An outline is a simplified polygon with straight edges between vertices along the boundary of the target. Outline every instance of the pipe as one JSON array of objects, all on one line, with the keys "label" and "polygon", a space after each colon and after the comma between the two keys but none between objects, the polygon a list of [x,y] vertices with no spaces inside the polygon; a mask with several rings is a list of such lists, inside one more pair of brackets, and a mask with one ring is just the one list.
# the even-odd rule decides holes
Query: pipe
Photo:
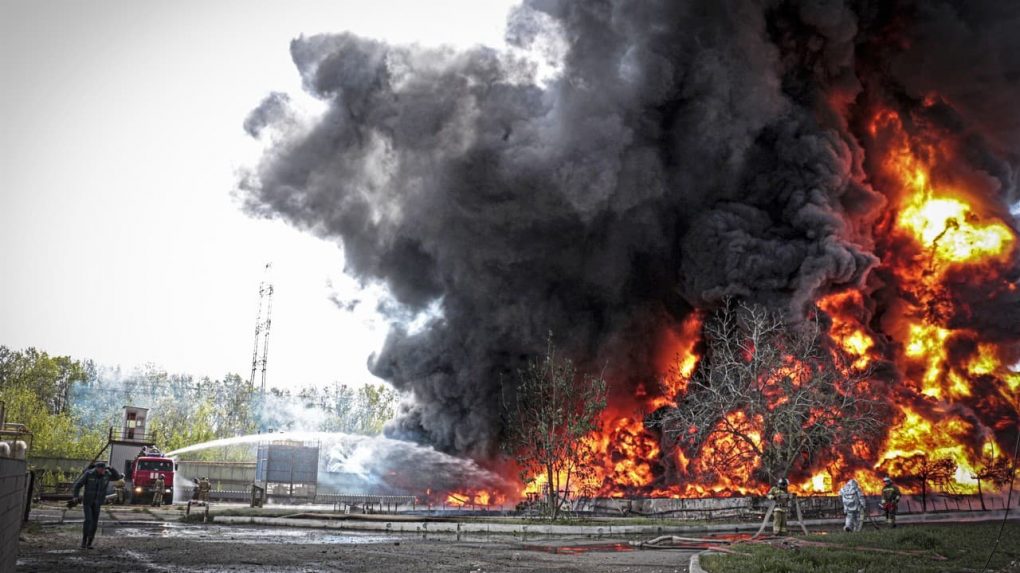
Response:
[{"label": "pipe", "polygon": [[34,470],[30,470],[28,474],[28,485],[24,509],[23,519],[23,523],[28,523],[32,507],[33,495],[35,484],[36,475]]}]

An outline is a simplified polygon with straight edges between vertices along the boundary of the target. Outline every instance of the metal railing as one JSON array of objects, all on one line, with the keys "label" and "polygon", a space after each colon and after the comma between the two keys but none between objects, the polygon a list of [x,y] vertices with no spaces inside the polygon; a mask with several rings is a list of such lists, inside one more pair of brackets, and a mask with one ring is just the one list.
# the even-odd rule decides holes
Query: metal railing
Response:
[{"label": "metal railing", "polygon": [[124,442],[137,443],[140,445],[152,445],[151,434],[147,434],[143,429],[118,429],[110,428],[109,432],[108,441],[113,442]]}]

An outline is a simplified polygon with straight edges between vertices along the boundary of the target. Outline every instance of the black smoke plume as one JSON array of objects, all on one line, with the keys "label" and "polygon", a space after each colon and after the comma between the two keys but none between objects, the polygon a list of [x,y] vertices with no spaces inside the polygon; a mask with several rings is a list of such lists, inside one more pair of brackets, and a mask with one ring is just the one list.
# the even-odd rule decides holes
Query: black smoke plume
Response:
[{"label": "black smoke plume", "polygon": [[[1015,170],[1020,154],[1020,22],[1017,4],[986,2],[765,1],[531,0],[512,12],[507,39],[517,50],[423,48],[391,45],[345,33],[294,39],[290,50],[306,90],[329,107],[311,126],[299,123],[281,94],[271,95],[244,124],[251,135],[274,133],[273,145],[240,185],[251,212],[278,218],[342,243],[349,272],[367,282],[381,282],[409,312],[441,311],[421,331],[393,329],[372,371],[415,397],[389,433],[434,444],[443,451],[492,456],[501,434],[500,401],[525,357],[542,350],[547,331],[581,364],[609,363],[615,393],[653,378],[650,356],[653,338],[693,310],[735,295],[782,309],[796,320],[826,290],[866,283],[877,264],[872,229],[887,201],[870,180],[862,120],[874,103],[908,107],[934,89],[942,90],[954,113],[944,116],[948,133],[971,142],[966,170],[986,176],[989,196],[1005,209],[1016,200]],[[556,76],[543,82],[533,61],[516,55],[533,46],[564,46]],[[1017,337],[1017,321],[997,327]]]}]

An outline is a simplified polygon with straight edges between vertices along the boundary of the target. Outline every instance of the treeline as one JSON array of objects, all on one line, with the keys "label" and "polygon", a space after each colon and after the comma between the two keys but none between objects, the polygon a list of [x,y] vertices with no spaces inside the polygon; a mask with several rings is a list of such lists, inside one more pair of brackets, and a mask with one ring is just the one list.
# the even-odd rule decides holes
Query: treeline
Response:
[{"label": "treeline", "polygon": [[[77,458],[92,458],[104,445],[110,428],[119,429],[122,421],[122,407],[126,405],[150,408],[148,439],[167,451],[210,440],[260,432],[295,430],[377,434],[393,415],[398,395],[384,384],[354,387],[338,384],[325,388],[309,387],[296,392],[272,388],[264,396],[251,390],[247,381],[236,374],[228,374],[221,379],[170,373],[151,365],[126,373],[119,370],[99,368],[94,362],[77,360],[64,356],[53,356],[33,348],[19,351],[0,345],[0,401],[6,404],[7,421],[24,423],[33,433],[32,455]],[[194,457],[219,456],[223,452],[208,452]]]}]

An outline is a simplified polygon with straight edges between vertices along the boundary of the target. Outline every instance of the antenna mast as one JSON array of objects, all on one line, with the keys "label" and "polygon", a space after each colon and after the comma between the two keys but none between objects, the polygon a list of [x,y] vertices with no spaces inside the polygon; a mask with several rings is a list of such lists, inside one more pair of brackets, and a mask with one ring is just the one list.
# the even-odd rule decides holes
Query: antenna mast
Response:
[{"label": "antenna mast", "polygon": [[[252,366],[248,389],[253,392],[257,372],[261,369],[261,392],[264,396],[266,387],[268,347],[268,339],[271,325],[272,297],[274,289],[269,276],[272,263],[267,263],[265,267],[265,275],[259,286],[259,302],[256,320]],[[259,351],[260,346],[260,340],[262,352],[260,357]]]}]

